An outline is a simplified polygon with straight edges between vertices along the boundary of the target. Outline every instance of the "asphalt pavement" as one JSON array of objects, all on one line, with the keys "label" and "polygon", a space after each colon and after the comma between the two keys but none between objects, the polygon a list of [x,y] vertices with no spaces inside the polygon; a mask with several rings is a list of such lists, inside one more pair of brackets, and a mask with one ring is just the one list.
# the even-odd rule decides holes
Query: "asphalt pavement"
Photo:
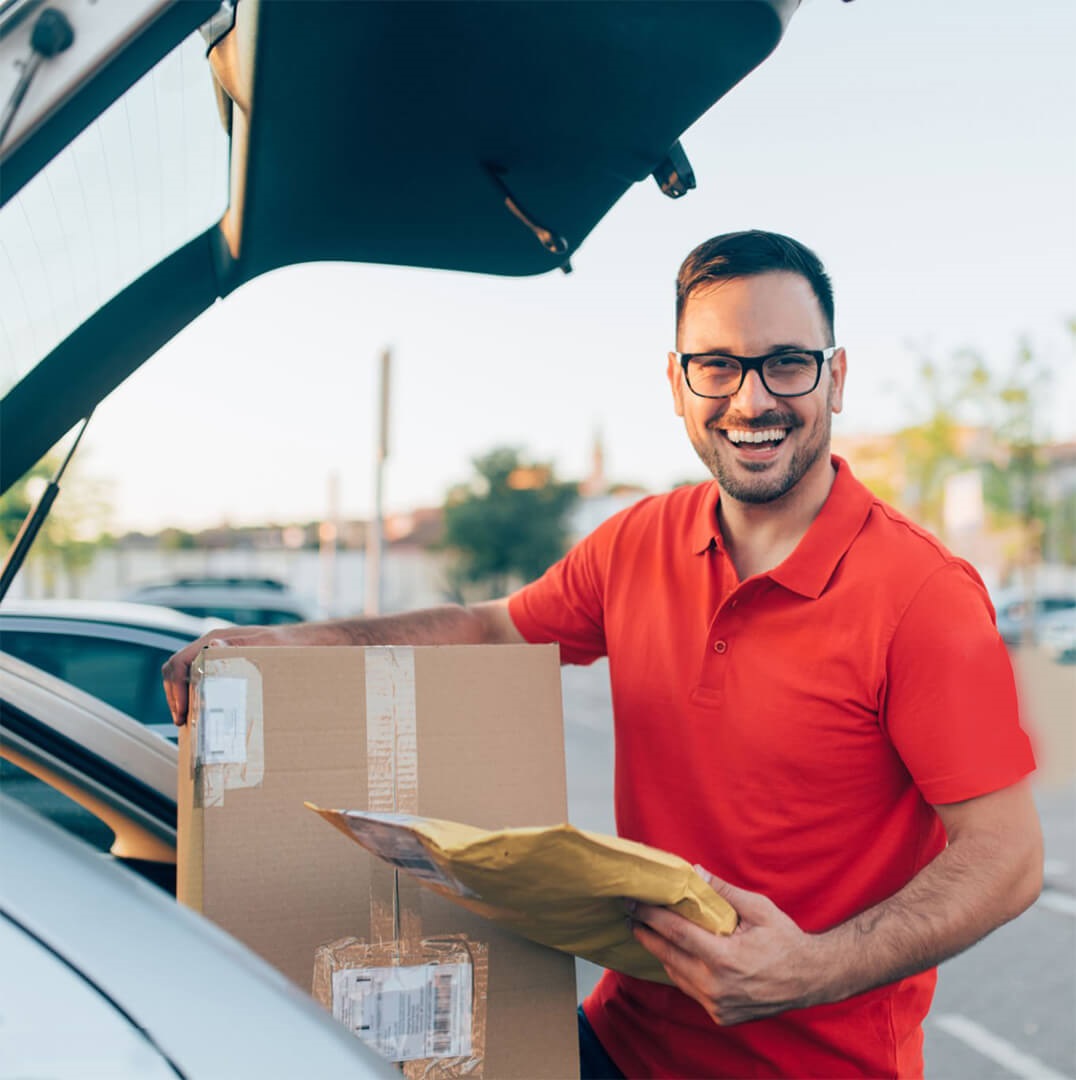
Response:
[{"label": "asphalt pavement", "polygon": [[[926,1080],[1076,1080],[1076,665],[1057,665],[1032,648],[1014,652],[1025,724],[1032,733],[1039,764],[1034,786],[1045,838],[1046,883],[1041,897],[1029,911],[959,956],[942,965],[934,1005],[925,1027]],[[570,820],[577,826],[604,832],[615,832],[612,802],[612,718],[606,663],[600,662],[587,668],[563,668]],[[577,967],[580,998],[590,991],[601,970],[580,960]]]}]

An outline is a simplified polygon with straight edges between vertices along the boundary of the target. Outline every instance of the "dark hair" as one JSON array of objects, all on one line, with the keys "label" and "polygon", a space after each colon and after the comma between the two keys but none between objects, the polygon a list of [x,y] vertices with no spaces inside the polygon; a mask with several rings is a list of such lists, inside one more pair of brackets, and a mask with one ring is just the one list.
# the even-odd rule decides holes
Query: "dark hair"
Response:
[{"label": "dark hair", "polygon": [[797,273],[807,280],[818,301],[830,334],[829,346],[834,343],[834,306],[832,284],[820,259],[806,246],[784,235],[760,230],[748,230],[718,235],[700,244],[686,258],[679,269],[676,285],[676,326],[678,331],[684,306],[689,296],[698,289],[713,282],[777,271]]}]

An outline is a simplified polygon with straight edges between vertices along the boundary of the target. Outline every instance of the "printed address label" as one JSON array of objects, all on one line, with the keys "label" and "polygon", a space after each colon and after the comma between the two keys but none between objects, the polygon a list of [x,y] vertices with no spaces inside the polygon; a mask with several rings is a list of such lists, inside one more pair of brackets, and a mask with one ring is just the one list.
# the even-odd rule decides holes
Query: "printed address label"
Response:
[{"label": "printed address label", "polygon": [[333,1015],[384,1058],[396,1063],[424,1059],[468,1057],[472,1054],[472,1018],[473,974],[469,963],[341,969],[332,973]]}]

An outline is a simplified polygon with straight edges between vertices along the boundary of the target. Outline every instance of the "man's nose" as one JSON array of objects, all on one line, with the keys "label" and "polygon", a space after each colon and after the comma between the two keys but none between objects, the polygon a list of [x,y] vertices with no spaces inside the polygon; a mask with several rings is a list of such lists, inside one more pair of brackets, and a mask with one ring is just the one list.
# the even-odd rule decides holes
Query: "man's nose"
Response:
[{"label": "man's nose", "polygon": [[761,414],[774,408],[776,404],[775,398],[766,388],[758,371],[748,371],[737,393],[733,396],[732,401],[738,409],[749,415]]}]

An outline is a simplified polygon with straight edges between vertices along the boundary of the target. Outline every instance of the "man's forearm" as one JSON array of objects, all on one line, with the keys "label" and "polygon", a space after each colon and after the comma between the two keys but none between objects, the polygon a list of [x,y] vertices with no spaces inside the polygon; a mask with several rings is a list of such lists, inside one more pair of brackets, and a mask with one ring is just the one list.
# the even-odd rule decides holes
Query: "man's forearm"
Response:
[{"label": "man's forearm", "polygon": [[1018,819],[1002,830],[955,836],[941,853],[896,894],[818,937],[824,965],[828,973],[823,1001],[835,1001],[928,969],[964,950],[1030,906],[1041,889],[1042,851],[1037,819],[1022,822]]},{"label": "man's forearm", "polygon": [[179,651],[167,661],[162,670],[165,694],[175,723],[185,724],[189,702],[188,682],[191,663],[205,645],[260,647],[355,645],[428,645],[521,643],[525,640],[512,622],[506,599],[468,606],[449,605],[403,614],[379,617],[342,619],[333,621],[250,627],[234,626],[212,631]]},{"label": "man's forearm", "polygon": [[304,645],[389,645],[470,644],[496,644],[522,640],[511,625],[506,611],[493,605],[480,604],[472,606],[448,605],[386,616],[356,617],[306,624],[298,631]]}]

